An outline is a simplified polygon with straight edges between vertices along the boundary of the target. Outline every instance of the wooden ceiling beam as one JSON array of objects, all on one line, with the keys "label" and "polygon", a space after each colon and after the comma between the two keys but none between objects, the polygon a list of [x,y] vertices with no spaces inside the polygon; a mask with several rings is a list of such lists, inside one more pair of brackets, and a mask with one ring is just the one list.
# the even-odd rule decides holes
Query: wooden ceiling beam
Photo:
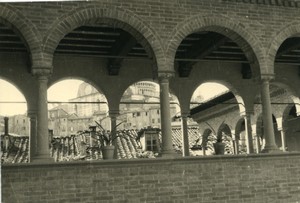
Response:
[{"label": "wooden ceiling beam", "polygon": [[300,48],[300,38],[290,38],[286,40],[280,47],[277,53],[276,57],[280,57],[298,48]]},{"label": "wooden ceiling beam", "polygon": [[136,39],[133,37],[128,33],[124,31],[122,31],[120,36],[117,42],[112,46],[110,54],[113,55],[119,56],[119,58],[110,59],[108,62],[107,67],[107,68],[109,75],[118,75],[121,64],[123,60],[122,56],[123,57],[127,55],[137,43]]},{"label": "wooden ceiling beam", "polygon": [[[226,37],[222,35],[215,33],[209,35],[196,43],[190,48],[186,54],[187,57],[188,55],[188,58],[198,59],[202,59],[209,55],[210,54],[215,50],[217,50],[219,46],[224,45],[229,39]],[[198,62],[192,61],[188,61],[190,62],[180,62],[179,65],[179,73],[180,77],[188,77],[192,68],[193,65],[197,63]]]}]

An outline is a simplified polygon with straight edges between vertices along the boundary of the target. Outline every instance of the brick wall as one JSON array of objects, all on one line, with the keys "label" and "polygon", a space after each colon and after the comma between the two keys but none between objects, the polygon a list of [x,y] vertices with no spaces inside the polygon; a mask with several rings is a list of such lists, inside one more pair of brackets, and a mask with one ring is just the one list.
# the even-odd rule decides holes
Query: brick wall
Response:
[{"label": "brick wall", "polygon": [[300,154],[268,154],[270,155],[227,156],[221,158],[218,156],[197,158],[155,159],[117,161],[80,162],[60,164],[28,165],[20,165],[2,166],[2,195],[4,203],[61,202],[127,202],[131,203],[138,202],[204,202],[208,203],[219,202],[227,202],[234,203],[247,202],[264,203],[268,202],[277,203],[295,203],[300,201]]}]

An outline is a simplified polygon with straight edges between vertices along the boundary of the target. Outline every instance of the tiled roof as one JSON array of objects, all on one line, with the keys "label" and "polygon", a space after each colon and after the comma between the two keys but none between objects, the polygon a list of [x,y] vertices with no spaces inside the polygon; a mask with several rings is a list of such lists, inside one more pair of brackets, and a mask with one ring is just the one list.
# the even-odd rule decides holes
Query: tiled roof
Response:
[{"label": "tiled roof", "polygon": [[[50,154],[56,162],[61,161],[65,161],[76,160],[81,159],[92,160],[102,159],[101,151],[98,143],[94,142],[92,148],[90,148],[90,144],[88,140],[87,140],[85,145],[80,145],[81,142],[79,136],[72,135],[64,138],[60,137],[53,138],[50,147]],[[2,163],[17,163],[28,162],[29,138],[26,136],[9,136],[13,143],[10,148],[6,152],[3,142],[1,146],[2,159]],[[146,152],[141,152],[140,145],[136,139],[138,136],[138,130],[125,130],[121,131],[118,131],[118,133],[126,133],[128,138],[126,139],[117,137],[117,145],[118,159],[128,159],[145,157],[145,153]],[[173,138],[173,142],[174,150],[181,154],[183,147],[181,129],[179,128],[172,128]],[[192,127],[188,129],[189,134],[190,146],[191,148],[195,142],[200,136],[198,128]],[[84,158],[82,151],[82,147],[86,147],[86,155]],[[153,154],[147,152],[148,154],[146,157],[153,157]]]},{"label": "tiled roof", "polygon": [[28,136],[15,136],[13,135],[9,137],[10,139],[10,144],[8,149],[7,150],[5,146],[6,140],[5,142],[4,136],[1,136],[1,163],[25,163],[29,161],[29,140]]}]

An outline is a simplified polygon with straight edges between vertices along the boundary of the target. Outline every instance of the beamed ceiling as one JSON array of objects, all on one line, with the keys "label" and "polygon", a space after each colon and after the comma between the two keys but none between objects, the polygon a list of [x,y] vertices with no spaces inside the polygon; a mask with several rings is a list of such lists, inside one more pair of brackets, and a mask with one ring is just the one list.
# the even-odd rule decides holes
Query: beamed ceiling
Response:
[{"label": "beamed ceiling", "polygon": [[[130,58],[143,58],[152,59],[152,54],[146,52],[145,48],[131,35],[125,31],[119,28],[113,28],[104,24],[99,25],[82,26],[67,34],[60,42],[55,52],[56,55],[62,54],[94,56],[108,58],[107,68],[110,75],[118,75],[123,59]],[[230,39],[220,34],[212,32],[201,32],[194,33],[186,37],[181,43],[177,50],[175,60],[179,65],[179,73],[181,77],[187,77],[193,65],[200,61],[207,61],[214,60],[238,63],[242,63],[245,73],[242,77],[248,78],[247,73],[250,69],[246,58],[243,52],[237,44]],[[293,37],[286,40],[279,49],[276,58],[276,63],[285,63],[298,65],[300,62],[300,37]],[[27,48],[19,36],[10,28],[0,23],[0,52],[27,52]]]}]

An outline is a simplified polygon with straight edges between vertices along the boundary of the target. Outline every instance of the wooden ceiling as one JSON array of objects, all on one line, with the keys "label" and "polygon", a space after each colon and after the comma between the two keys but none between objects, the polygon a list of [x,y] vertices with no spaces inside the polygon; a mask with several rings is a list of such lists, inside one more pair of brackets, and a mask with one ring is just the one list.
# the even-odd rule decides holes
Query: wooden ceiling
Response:
[{"label": "wooden ceiling", "polygon": [[[118,75],[123,59],[128,58],[152,58],[151,54],[148,54],[142,45],[131,35],[125,31],[119,28],[114,28],[104,24],[99,25],[89,25],[80,27],[67,34],[60,42],[54,54],[86,55],[108,58],[107,70],[110,75]],[[248,61],[243,52],[237,44],[230,39],[220,34],[213,32],[201,32],[194,33],[186,37],[181,43],[177,50],[175,60],[179,65],[179,73],[181,77],[187,77],[193,65],[200,61],[206,61],[214,60],[231,62],[244,64],[246,69]],[[26,45],[18,35],[10,28],[0,23],[0,52],[27,52]],[[293,37],[286,40],[279,49],[276,58],[276,63],[285,63],[298,65],[300,61],[300,37]]]}]

